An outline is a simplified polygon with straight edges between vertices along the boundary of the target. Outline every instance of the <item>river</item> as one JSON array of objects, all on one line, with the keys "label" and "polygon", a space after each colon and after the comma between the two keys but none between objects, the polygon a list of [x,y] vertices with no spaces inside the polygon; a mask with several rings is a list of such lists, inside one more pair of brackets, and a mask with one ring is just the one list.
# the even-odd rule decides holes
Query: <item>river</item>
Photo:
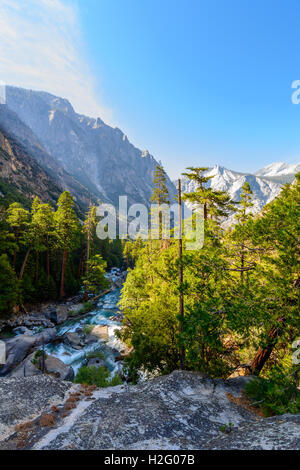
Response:
[{"label": "river", "polygon": [[105,364],[108,369],[113,375],[122,370],[122,366],[120,362],[115,362],[115,358],[120,355],[120,351],[124,349],[124,345],[115,335],[116,330],[121,329],[121,323],[115,320],[111,320],[110,317],[116,315],[119,310],[117,306],[120,298],[120,289],[116,289],[101,298],[98,303],[97,307],[82,319],[70,320],[56,328],[60,337],[67,332],[75,332],[78,328],[82,328],[86,325],[108,325],[108,340],[100,339],[95,343],[89,344],[85,346],[80,350],[76,350],[69,346],[63,343],[57,344],[48,344],[45,348],[46,353],[58,358],[66,364],[72,366],[75,375],[80,367],[85,364],[87,354],[93,351],[101,351],[105,357]]}]

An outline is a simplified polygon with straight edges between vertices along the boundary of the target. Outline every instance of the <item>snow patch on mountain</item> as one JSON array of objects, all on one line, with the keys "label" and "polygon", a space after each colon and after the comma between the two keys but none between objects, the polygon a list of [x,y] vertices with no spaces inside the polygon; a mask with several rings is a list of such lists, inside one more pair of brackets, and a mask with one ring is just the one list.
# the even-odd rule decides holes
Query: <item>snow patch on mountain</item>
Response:
[{"label": "snow patch on mountain", "polygon": [[296,164],[287,164],[283,162],[275,162],[263,168],[255,173],[256,176],[269,177],[274,177],[286,175],[294,175],[298,172],[300,171],[300,162]]},{"label": "snow patch on mountain", "polygon": [[[232,200],[237,201],[241,200],[241,194],[243,185],[248,182],[253,192],[252,200],[253,204],[252,213],[259,213],[263,207],[278,196],[282,188],[282,184],[259,177],[259,176],[232,171],[218,165],[215,165],[214,167],[204,172],[204,176],[214,176],[206,185],[214,190],[227,191],[230,195]],[[194,181],[190,181],[187,177],[183,177],[182,182],[182,189],[183,193],[195,192],[197,185]],[[234,215],[229,217],[229,223],[234,223]]]}]

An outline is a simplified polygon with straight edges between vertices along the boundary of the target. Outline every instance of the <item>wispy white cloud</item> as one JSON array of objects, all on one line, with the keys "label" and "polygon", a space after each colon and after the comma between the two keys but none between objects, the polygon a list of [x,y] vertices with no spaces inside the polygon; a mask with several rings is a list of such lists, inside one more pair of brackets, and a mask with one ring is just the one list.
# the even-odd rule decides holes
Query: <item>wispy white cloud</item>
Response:
[{"label": "wispy white cloud", "polygon": [[111,111],[102,104],[99,95],[95,92],[96,84],[85,57],[83,40],[80,27],[79,14],[76,4],[71,0],[0,0],[0,79],[8,84],[27,88],[47,91],[70,100],[76,111],[93,116],[99,116],[109,123],[112,118]]}]

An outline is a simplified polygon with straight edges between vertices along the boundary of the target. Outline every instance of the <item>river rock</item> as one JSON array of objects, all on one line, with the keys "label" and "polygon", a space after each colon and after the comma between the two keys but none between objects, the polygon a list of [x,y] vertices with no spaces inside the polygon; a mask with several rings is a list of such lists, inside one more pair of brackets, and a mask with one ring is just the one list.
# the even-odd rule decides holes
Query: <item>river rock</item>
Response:
[{"label": "river rock", "polygon": [[[43,373],[52,375],[58,379],[72,381],[74,378],[74,372],[72,368],[61,361],[57,358],[49,355],[47,355],[44,363],[44,368],[43,370],[42,358],[35,359],[35,352],[24,359],[25,360],[11,372],[9,373],[9,377],[29,377],[38,375],[42,375]],[[36,362],[34,364],[34,359]]]},{"label": "river rock", "polygon": [[31,361],[34,359],[35,353],[33,353],[24,359],[24,361],[20,364],[7,375],[10,377],[29,377],[39,375],[43,374],[42,373],[42,371],[38,369],[34,363]]},{"label": "river rock", "polygon": [[44,329],[41,333],[34,335],[21,335],[11,339],[5,341],[6,347],[6,362],[0,369],[0,376],[4,376],[17,367],[33,350],[42,345],[45,345],[50,342],[57,338],[57,333],[55,327],[50,329]]},{"label": "river rock", "polygon": [[42,314],[21,314],[23,315],[18,314],[11,317],[5,320],[0,320],[0,332],[4,330],[5,328],[9,328],[14,329],[20,327],[25,327],[31,329],[35,327],[51,328],[55,326],[49,318]]},{"label": "river rock", "polygon": [[82,349],[82,348],[84,345],[83,340],[82,342],[81,338],[78,333],[74,332],[68,332],[63,335],[63,339],[64,343],[68,345],[74,349]]},{"label": "river rock", "polygon": [[87,364],[88,367],[95,367],[97,368],[102,367],[106,368],[106,365],[104,360],[100,358],[90,358]]},{"label": "river rock", "polygon": [[59,359],[55,357],[51,356],[47,356],[45,362],[45,372],[52,375],[57,378],[61,379],[62,380],[70,381],[74,380],[74,371],[72,367],[64,363]]},{"label": "river rock", "polygon": [[99,338],[97,336],[90,334],[85,334],[83,337],[84,344],[87,345],[95,343],[99,341]]},{"label": "river rock", "polygon": [[68,317],[68,312],[70,309],[71,308],[66,305],[60,305],[54,310],[49,313],[50,319],[56,324],[61,324],[67,321]]},{"label": "river rock", "polygon": [[69,311],[69,315],[71,311],[72,315],[74,315],[74,316],[79,314],[82,309],[84,308],[84,304],[83,303],[79,303],[77,304],[72,306],[70,312]]},{"label": "river rock", "polygon": [[94,327],[91,333],[93,335],[99,338],[103,339],[108,340],[109,336],[108,331],[108,326],[106,325],[98,325]]},{"label": "river rock", "polygon": [[34,333],[26,327],[24,326],[20,326],[22,327],[17,327],[13,329],[13,333],[15,333],[17,335],[25,334],[27,335],[31,335]]}]

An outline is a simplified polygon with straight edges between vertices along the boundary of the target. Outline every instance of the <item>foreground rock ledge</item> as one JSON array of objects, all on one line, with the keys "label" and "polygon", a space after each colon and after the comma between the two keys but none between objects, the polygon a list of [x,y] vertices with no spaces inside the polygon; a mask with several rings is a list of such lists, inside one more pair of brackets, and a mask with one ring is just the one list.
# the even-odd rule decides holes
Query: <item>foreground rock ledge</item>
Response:
[{"label": "foreground rock ledge", "polygon": [[[264,419],[237,405],[227,398],[227,393],[239,396],[247,379],[241,378],[224,381],[210,379],[200,374],[177,371],[168,376],[160,377],[136,386],[121,386],[105,389],[98,389],[90,396],[79,400],[68,416],[57,419],[52,427],[34,427],[34,434],[23,446],[28,449],[117,449],[121,450],[142,449],[179,449],[183,450],[206,449],[300,449],[300,415],[285,415],[279,417]],[[53,405],[63,406],[70,394],[78,392],[80,386],[60,381],[48,376],[37,376],[26,378],[0,378],[0,449],[15,448],[17,439],[15,429],[16,424],[35,418],[50,410]],[[231,422],[234,426],[230,434],[224,434],[219,428]]]}]

